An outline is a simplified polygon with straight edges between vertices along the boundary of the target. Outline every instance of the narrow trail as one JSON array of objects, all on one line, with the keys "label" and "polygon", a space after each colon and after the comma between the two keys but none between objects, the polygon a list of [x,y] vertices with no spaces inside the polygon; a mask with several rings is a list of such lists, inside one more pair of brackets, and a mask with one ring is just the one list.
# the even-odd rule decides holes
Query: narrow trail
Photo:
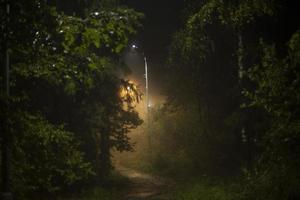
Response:
[{"label": "narrow trail", "polygon": [[123,200],[168,200],[170,199],[166,197],[166,195],[170,189],[174,184],[172,181],[163,178],[150,175],[136,170],[123,167],[118,167],[117,170],[120,174],[126,177],[130,180],[130,184],[126,195]]}]

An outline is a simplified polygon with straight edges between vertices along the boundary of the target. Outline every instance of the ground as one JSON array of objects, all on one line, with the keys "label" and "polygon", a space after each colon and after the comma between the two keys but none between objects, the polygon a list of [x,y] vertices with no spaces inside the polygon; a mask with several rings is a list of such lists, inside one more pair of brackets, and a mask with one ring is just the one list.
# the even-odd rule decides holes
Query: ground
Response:
[{"label": "ground", "polygon": [[136,170],[123,167],[118,167],[117,170],[120,174],[126,177],[130,180],[130,184],[128,188],[126,196],[125,195],[124,200],[168,200],[167,194],[168,192],[173,186],[174,185],[171,180],[155,176],[141,172]]}]

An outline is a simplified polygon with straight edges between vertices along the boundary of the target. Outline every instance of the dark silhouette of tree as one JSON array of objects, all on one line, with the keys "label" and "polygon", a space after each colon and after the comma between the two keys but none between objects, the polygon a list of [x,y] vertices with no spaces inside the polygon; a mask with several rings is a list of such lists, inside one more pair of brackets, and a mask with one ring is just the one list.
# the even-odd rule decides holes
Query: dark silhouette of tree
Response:
[{"label": "dark silhouette of tree", "polygon": [[[10,130],[9,134],[13,136],[12,170],[13,174],[12,187],[18,197],[57,192],[81,184],[97,180],[103,182],[105,177],[109,175],[110,169],[110,151],[113,147],[120,151],[131,150],[132,146],[127,135],[130,130],[136,128],[142,122],[134,108],[139,92],[134,86],[118,77],[116,72],[125,65],[118,60],[122,50],[126,47],[130,37],[136,34],[136,30],[140,25],[139,21],[142,15],[131,9],[115,7],[89,7],[83,12],[82,8],[74,8],[75,15],[67,15],[73,11],[65,10],[61,4],[57,5],[55,1],[28,1],[19,0],[11,2],[12,17],[9,26],[9,48],[11,56],[11,87],[10,110],[5,110],[5,96],[1,93],[1,119],[8,119]],[[132,96],[123,97],[119,94],[124,86],[132,88]],[[3,13],[1,8],[1,25],[6,26]],[[7,124],[1,124],[1,132]],[[77,6],[85,2],[75,2]],[[2,37],[1,44],[4,42]]]}]

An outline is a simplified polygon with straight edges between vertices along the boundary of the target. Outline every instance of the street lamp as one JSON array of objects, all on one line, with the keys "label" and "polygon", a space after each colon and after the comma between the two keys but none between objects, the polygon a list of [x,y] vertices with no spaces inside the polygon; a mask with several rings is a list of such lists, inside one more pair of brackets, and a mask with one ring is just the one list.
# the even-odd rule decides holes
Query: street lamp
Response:
[{"label": "street lamp", "polygon": [[[148,134],[148,144],[150,155],[152,151],[151,150],[151,138],[149,126],[150,124],[150,120],[149,111],[151,106],[149,102],[149,92],[148,75],[148,68],[147,59],[143,51],[142,54],[144,59],[145,75],[145,80],[146,84],[145,88],[146,92],[146,114],[147,126],[146,130]],[[137,45],[133,44],[131,47],[136,50],[138,47]]]},{"label": "street lamp", "polygon": [[[146,94],[146,107],[147,115],[148,115],[150,106],[149,99],[149,91],[148,76],[148,68],[147,59],[144,53],[142,53],[144,61],[145,73],[145,80],[146,84],[145,88]],[[138,49],[138,46],[134,44],[132,46],[133,49]],[[148,116],[146,117],[150,118]]]}]

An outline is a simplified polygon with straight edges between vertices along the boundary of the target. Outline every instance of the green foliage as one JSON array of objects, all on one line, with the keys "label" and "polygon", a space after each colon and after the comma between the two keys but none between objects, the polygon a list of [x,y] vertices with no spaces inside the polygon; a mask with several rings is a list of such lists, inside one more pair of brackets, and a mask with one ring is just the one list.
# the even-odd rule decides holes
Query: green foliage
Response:
[{"label": "green foliage", "polygon": [[251,68],[248,73],[249,77],[256,85],[255,90],[245,92],[246,96],[252,100],[250,106],[263,108],[269,115],[273,123],[268,127],[268,131],[264,135],[264,140],[265,150],[258,165],[256,174],[250,175],[251,185],[251,190],[260,194],[260,199],[285,199],[290,198],[294,195],[297,195],[297,191],[300,185],[300,175],[297,169],[300,165],[298,157],[300,152],[299,145],[300,140],[299,133],[299,96],[300,92],[299,87],[300,74],[299,67],[299,32],[295,32],[288,43],[288,48],[286,57],[279,57],[276,51],[275,45],[267,45],[261,41],[261,59],[259,64]]},{"label": "green foliage", "polygon": [[52,193],[64,189],[73,184],[89,179],[94,173],[91,164],[85,161],[83,153],[79,151],[79,144],[72,133],[65,131],[62,126],[57,127],[51,124],[40,117],[35,116],[24,113],[16,113],[12,126],[15,127],[13,134],[15,135],[14,143],[13,162],[13,186],[18,195],[25,196],[31,193]]},{"label": "green foliage", "polygon": [[62,196],[56,199],[60,200],[93,200],[97,199],[112,200],[118,200],[123,198],[126,194],[126,190],[129,184],[129,181],[127,177],[125,177],[114,171],[109,177],[109,182],[105,187],[101,186],[92,186],[85,187],[82,189],[78,191],[72,193],[68,193],[64,195],[60,195]]},{"label": "green foliage", "polygon": [[177,200],[208,200],[206,199],[213,200],[235,200],[240,199],[239,196],[238,192],[236,190],[236,186],[229,184],[214,183],[213,181],[208,181],[204,179],[201,181],[192,181],[192,183],[182,184],[176,189],[177,191],[172,195],[172,199]]},{"label": "green foliage", "polygon": [[[282,41],[275,41],[274,45],[268,45],[264,42],[274,38],[274,34],[267,34],[261,26],[273,26],[279,15],[278,9],[286,3],[274,1],[250,0],[246,1],[222,0],[211,0],[197,3],[198,7],[192,9],[192,13],[186,18],[185,27],[174,35],[167,64],[168,68],[166,91],[168,98],[167,102],[153,126],[155,139],[151,161],[155,169],[160,172],[170,172],[177,175],[187,171],[193,174],[206,175],[220,175],[224,177],[235,174],[241,174],[242,168],[245,173],[245,183],[240,187],[243,191],[240,198],[249,199],[296,199],[300,196],[296,188],[299,188],[299,123],[299,32],[295,33],[287,44],[288,48],[282,46]],[[186,192],[186,198],[199,199],[203,196],[207,198],[217,198],[221,199],[226,197],[205,196],[207,191],[210,195],[210,188],[198,189]],[[242,92],[246,88],[247,92]]]},{"label": "green foliage", "polygon": [[59,21],[64,23],[60,23],[59,32],[63,34],[64,38],[63,44],[64,50],[68,52],[72,49],[71,53],[76,54],[85,53],[86,56],[90,51],[81,51],[83,50],[87,50],[91,48],[104,49],[111,53],[119,53],[125,48],[128,41],[128,36],[136,33],[136,27],[140,26],[138,20],[143,16],[136,12],[131,9],[118,9],[111,11],[105,11],[95,12],[91,13],[88,17],[83,20],[79,18],[67,16],[60,16]]},{"label": "green foliage", "polygon": [[[250,160],[253,159],[251,155],[245,155],[255,146],[254,137],[255,133],[251,134],[252,128],[250,124],[246,125],[248,117],[240,107],[243,98],[241,94],[242,85],[238,75],[240,66],[243,61],[243,51],[238,51],[240,44],[239,37],[242,29],[248,26],[242,19],[235,23],[233,18],[241,18],[246,19],[249,15],[253,16],[253,20],[262,15],[270,15],[273,13],[265,11],[262,7],[267,6],[261,1],[216,1],[212,0],[204,3],[200,8],[190,15],[186,22],[184,29],[175,34],[170,50],[168,66],[172,69],[167,75],[168,83],[167,87],[168,103],[165,110],[175,110],[174,114],[180,116],[176,111],[185,115],[177,118],[175,124],[168,123],[178,129],[174,131],[179,133],[169,135],[183,135],[179,138],[176,138],[195,167],[203,173],[218,174],[223,174],[238,173],[240,167]],[[247,128],[246,133],[249,140],[243,141],[245,125]],[[247,12],[239,11],[247,8]],[[243,157],[248,157],[246,161]],[[172,131],[166,131],[167,134]]]},{"label": "green foliage", "polygon": [[270,16],[274,15],[275,5],[273,0],[268,1],[260,0],[235,1],[227,0],[228,1],[219,0],[209,0],[194,14],[190,18],[187,24],[189,28],[194,28],[199,26],[203,28],[209,24],[216,23],[220,23],[226,25],[230,25],[235,28],[239,28],[247,25],[254,22],[257,17],[261,17],[265,15],[269,15]]},{"label": "green foliage", "polygon": [[[119,60],[122,50],[126,47],[130,37],[134,35],[139,27],[142,14],[127,8],[103,8],[100,12],[91,7],[86,10],[94,10],[87,15],[67,15],[51,6],[45,1],[28,1],[18,0],[11,3],[15,13],[10,16],[9,46],[11,61],[11,92],[10,104],[14,108],[2,115],[3,119],[11,117],[13,123],[1,125],[3,131],[8,124],[14,135],[14,166],[13,170],[15,185],[14,191],[20,191],[20,195],[35,194],[52,193],[70,186],[93,180],[91,176],[95,171],[96,175],[108,174],[110,169],[110,149],[115,148],[120,151],[131,150],[132,146],[127,135],[129,131],[142,123],[134,107],[135,98],[124,99],[120,95],[120,89],[127,83],[118,77],[116,71],[124,65]],[[6,27],[4,13],[1,7],[1,27]],[[1,109],[5,107],[6,96],[1,94]],[[59,2],[48,1],[53,5]],[[0,44],[4,43],[2,36]],[[97,180],[103,181],[100,176]],[[137,89],[135,93],[139,96]]]}]

